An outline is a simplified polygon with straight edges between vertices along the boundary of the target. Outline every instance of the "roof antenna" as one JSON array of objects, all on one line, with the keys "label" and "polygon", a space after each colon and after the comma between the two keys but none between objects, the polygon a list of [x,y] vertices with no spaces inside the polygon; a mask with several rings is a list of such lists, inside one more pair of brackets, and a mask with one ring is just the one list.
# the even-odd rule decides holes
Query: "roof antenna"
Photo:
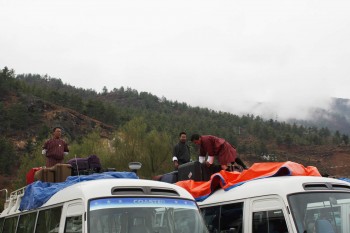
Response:
[{"label": "roof antenna", "polygon": [[76,154],[74,155],[75,157],[75,159],[77,171],[79,179],[79,183],[80,181],[80,176],[78,164]]}]

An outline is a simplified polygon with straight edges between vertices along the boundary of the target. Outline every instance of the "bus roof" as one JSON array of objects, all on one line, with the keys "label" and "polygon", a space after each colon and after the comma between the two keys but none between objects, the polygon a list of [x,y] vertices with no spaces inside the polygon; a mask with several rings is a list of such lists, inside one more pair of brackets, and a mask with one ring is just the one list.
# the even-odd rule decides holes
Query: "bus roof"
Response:
[{"label": "bus roof", "polygon": [[[252,180],[226,191],[222,189],[217,190],[203,201],[197,203],[199,206],[208,205],[215,203],[220,203],[243,199],[269,195],[277,195],[285,197],[289,194],[293,193],[313,191],[345,191],[350,192],[350,183],[341,180],[330,178],[310,176],[284,176],[280,177],[275,177]],[[335,184],[337,188],[327,188],[327,184]]]},{"label": "bus roof", "polygon": [[84,182],[78,183],[68,187],[58,192],[49,199],[43,206],[47,206],[68,201],[70,200],[79,199],[89,200],[90,199],[102,197],[110,197],[119,195],[126,196],[152,195],[155,196],[163,195],[164,196],[175,196],[194,200],[190,193],[189,193],[184,189],[180,187],[175,185],[157,181],[150,180],[136,179],[103,179],[101,180],[95,180]]},{"label": "bus roof", "polygon": [[[113,179],[106,179],[90,180],[74,184],[63,189],[54,194],[48,201],[41,206],[32,210],[44,207],[58,204],[68,202],[73,200],[82,199],[84,202],[90,199],[108,197],[118,197],[122,196],[126,197],[135,196],[158,196],[177,197],[194,200],[191,194],[184,189],[176,185],[158,181],[138,179],[126,179],[115,178]],[[21,194],[14,194],[7,200],[12,203],[9,207],[5,208],[3,212],[0,213],[0,216],[3,217],[23,212],[19,210],[19,204],[22,200],[24,187],[21,190]]]}]

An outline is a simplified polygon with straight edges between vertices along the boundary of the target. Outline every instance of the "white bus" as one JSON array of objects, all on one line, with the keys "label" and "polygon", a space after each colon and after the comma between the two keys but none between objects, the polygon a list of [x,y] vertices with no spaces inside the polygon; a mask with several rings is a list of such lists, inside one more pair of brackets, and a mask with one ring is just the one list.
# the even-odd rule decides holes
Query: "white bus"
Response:
[{"label": "white bus", "polygon": [[336,179],[310,176],[286,176],[284,177],[278,177],[259,179],[250,181],[226,191],[221,189],[216,191],[203,201],[198,202],[203,217],[209,231],[215,233],[288,233],[350,233],[350,183]]},{"label": "white bus", "polygon": [[18,199],[22,197],[20,193],[12,193],[9,199],[12,204],[3,211],[0,216],[0,233],[94,233],[202,233],[207,232],[197,205],[192,196],[185,190],[175,185],[155,181],[138,179],[101,179],[77,183],[63,189],[55,194],[41,207],[33,210],[23,211],[18,211]]}]

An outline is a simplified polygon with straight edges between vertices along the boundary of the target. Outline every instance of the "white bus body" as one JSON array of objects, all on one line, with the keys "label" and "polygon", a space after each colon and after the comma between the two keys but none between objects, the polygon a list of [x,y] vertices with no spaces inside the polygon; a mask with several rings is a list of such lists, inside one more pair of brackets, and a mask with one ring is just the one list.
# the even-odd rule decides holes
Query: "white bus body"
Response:
[{"label": "white bus body", "polygon": [[203,201],[198,202],[203,217],[209,231],[217,233],[221,232],[242,233],[321,233],[350,233],[350,183],[336,179],[320,177],[306,176],[285,176],[253,180],[231,189],[227,191],[221,189],[216,191]]},{"label": "white bus body", "polygon": [[177,232],[190,233],[203,233],[207,231],[200,215],[198,207],[193,198],[187,191],[175,185],[156,181],[136,179],[102,179],[77,183],[62,190],[53,195],[44,205],[37,209],[26,211],[20,211],[17,209],[9,207],[2,212],[0,216],[0,233],[87,233],[137,233],[142,232],[173,233]]}]

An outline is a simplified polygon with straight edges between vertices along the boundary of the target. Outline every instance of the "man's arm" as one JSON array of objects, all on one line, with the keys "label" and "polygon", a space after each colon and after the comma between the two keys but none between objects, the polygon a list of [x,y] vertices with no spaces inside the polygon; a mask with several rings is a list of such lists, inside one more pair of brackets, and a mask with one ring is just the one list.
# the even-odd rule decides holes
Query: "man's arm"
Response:
[{"label": "man's arm", "polygon": [[213,136],[208,138],[208,141],[206,141],[206,145],[207,151],[208,156],[206,162],[207,166],[211,166],[209,165],[213,164],[214,160],[214,156],[216,155],[216,150],[215,145],[216,147],[215,143],[216,137]]},{"label": "man's arm", "polygon": [[43,147],[42,154],[45,155],[46,155],[48,146],[48,141],[46,141],[43,146],[42,149]]},{"label": "man's arm", "polygon": [[178,160],[178,156],[177,158],[179,151],[178,144],[176,144],[173,149],[173,158],[172,159],[173,161]]},{"label": "man's arm", "polygon": [[64,143],[64,155],[68,155],[69,152],[68,145],[65,141]]},{"label": "man's arm", "polygon": [[173,151],[173,156],[172,161],[173,159],[175,169],[178,169],[179,164],[178,163],[178,157],[177,159],[178,151],[179,151],[178,144],[174,146]]}]

